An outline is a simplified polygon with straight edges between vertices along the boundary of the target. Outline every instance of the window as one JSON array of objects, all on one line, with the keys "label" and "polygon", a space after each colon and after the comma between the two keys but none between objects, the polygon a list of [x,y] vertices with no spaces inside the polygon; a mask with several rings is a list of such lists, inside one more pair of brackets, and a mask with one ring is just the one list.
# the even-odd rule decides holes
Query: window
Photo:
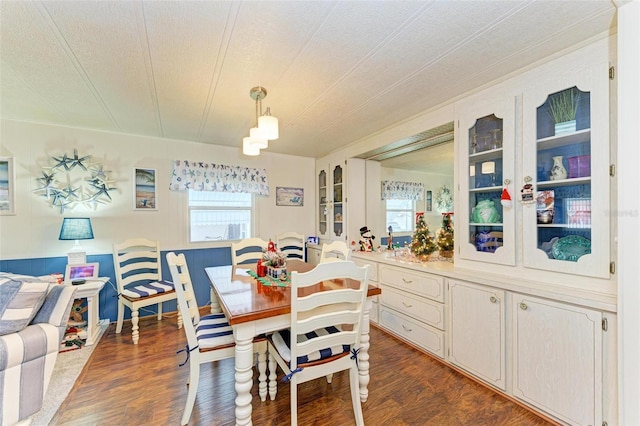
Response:
[{"label": "window", "polygon": [[252,193],[240,193],[218,192],[189,190],[190,242],[234,240],[252,237],[253,210],[254,204]]},{"label": "window", "polygon": [[415,200],[386,199],[386,229],[390,226],[392,227],[394,233],[413,232],[414,228],[415,206]]}]

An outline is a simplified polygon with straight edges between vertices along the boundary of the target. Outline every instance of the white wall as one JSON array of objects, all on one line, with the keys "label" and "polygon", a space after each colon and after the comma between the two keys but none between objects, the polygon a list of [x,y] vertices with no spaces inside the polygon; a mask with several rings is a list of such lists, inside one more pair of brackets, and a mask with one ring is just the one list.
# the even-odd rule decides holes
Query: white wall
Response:
[{"label": "white wall", "polygon": [[[186,201],[187,193],[168,191],[172,160],[178,159],[206,161],[221,164],[266,168],[271,195],[256,198],[258,211],[257,236],[267,239],[274,238],[277,233],[293,230],[309,235],[314,233],[315,194],[314,177],[315,159],[264,152],[258,157],[243,156],[240,149],[199,143],[119,134],[56,126],[0,120],[0,156],[14,157],[16,176],[16,216],[0,216],[0,259],[34,258],[66,255],[73,243],[66,241],[57,241],[63,216],[91,217],[96,239],[81,244],[88,254],[111,253],[111,243],[133,237],[145,237],[159,240],[163,249],[181,249],[215,247],[222,243],[189,243]],[[50,207],[45,198],[32,192],[38,187],[37,177],[42,176],[42,166],[48,166],[51,156],[72,155],[76,147],[80,156],[91,155],[103,164],[105,170],[110,170],[117,190],[109,193],[114,198],[111,203],[100,205],[94,210],[79,206],[62,214]],[[132,173],[135,166],[157,169],[157,211],[133,211]],[[277,186],[305,188],[304,207],[275,207],[275,190]]]},{"label": "white wall", "polygon": [[618,112],[619,116],[618,125],[618,196],[619,260],[618,265],[619,337],[619,425],[640,425],[640,420],[640,322],[640,297],[638,252],[640,251],[640,204],[638,193],[640,150],[638,143],[640,139],[640,84],[638,80],[640,73],[640,1],[636,0],[619,8],[618,15]]},{"label": "white wall", "polygon": [[[417,202],[417,211],[425,211],[425,221],[432,233],[436,233],[442,222],[442,214],[436,210],[436,196],[439,190],[443,185],[446,186],[454,193],[454,180],[453,175],[444,175],[397,169],[381,167],[381,180],[386,180],[401,181],[423,183],[425,188],[425,200]],[[432,210],[430,213],[426,208],[426,191],[432,191]],[[385,217],[384,203],[381,217]],[[387,236],[386,232],[380,236]]]}]

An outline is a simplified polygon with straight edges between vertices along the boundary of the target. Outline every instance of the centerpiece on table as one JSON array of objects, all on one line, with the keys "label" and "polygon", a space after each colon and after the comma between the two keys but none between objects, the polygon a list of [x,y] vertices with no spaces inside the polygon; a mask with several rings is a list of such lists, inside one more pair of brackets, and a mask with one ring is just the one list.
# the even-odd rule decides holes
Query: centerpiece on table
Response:
[{"label": "centerpiece on table", "polygon": [[266,274],[274,278],[279,279],[284,276],[286,276],[286,254],[276,249],[271,241],[267,249],[263,254],[263,258],[262,263],[267,269]]}]

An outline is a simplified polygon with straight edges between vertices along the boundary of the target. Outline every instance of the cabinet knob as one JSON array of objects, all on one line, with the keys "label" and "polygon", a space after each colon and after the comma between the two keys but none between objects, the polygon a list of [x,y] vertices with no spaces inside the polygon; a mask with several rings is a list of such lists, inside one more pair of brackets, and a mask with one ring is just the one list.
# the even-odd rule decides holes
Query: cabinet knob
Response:
[{"label": "cabinet knob", "polygon": [[490,300],[490,302],[495,304],[496,303],[499,301],[498,298],[494,297],[496,296],[491,296],[489,300]]},{"label": "cabinet knob", "polygon": [[525,310],[529,309],[528,308],[528,306],[523,302],[522,301],[519,305],[520,309]]},{"label": "cabinet knob", "polygon": [[403,301],[402,304],[407,308],[411,308],[412,306],[412,304],[409,304]]},{"label": "cabinet knob", "polygon": [[405,331],[410,332],[412,331],[412,329],[408,327],[403,324],[402,327]]},{"label": "cabinet knob", "polygon": [[403,282],[408,284],[412,283],[412,280],[408,280],[404,278],[402,278]]}]

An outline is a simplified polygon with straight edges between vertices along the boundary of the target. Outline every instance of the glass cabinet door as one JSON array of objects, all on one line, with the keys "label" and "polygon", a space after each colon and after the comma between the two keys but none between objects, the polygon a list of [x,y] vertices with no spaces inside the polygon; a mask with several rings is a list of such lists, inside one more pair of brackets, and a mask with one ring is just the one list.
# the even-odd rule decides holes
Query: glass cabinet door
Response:
[{"label": "glass cabinet door", "polygon": [[461,233],[460,256],[466,259],[509,265],[515,265],[514,232],[514,205],[501,204],[501,197],[504,186],[511,192],[514,169],[514,111],[508,102],[480,102],[477,106],[471,105],[463,112],[459,121],[459,139],[463,141],[460,145],[461,154],[460,158],[466,159],[460,171],[460,207],[463,213],[456,216],[465,232]]},{"label": "glass cabinet door", "polygon": [[344,213],[343,204],[343,169],[339,164],[332,169],[333,181],[333,233],[332,238],[340,238],[343,234]]},{"label": "glass cabinet door", "polygon": [[324,170],[320,170],[318,174],[318,232],[319,236],[326,236],[328,231],[328,226],[327,219],[329,214],[330,204],[330,200],[328,199],[327,186],[327,172]]},{"label": "glass cabinet door", "polygon": [[588,73],[578,81],[575,76],[569,81],[556,81],[543,88],[524,95],[523,102],[524,124],[524,181],[532,184],[533,196],[530,203],[523,203],[524,241],[524,266],[582,275],[608,277],[609,253],[609,187],[608,166],[609,162],[608,111],[608,93],[605,68],[603,85],[596,85],[598,80]]}]

